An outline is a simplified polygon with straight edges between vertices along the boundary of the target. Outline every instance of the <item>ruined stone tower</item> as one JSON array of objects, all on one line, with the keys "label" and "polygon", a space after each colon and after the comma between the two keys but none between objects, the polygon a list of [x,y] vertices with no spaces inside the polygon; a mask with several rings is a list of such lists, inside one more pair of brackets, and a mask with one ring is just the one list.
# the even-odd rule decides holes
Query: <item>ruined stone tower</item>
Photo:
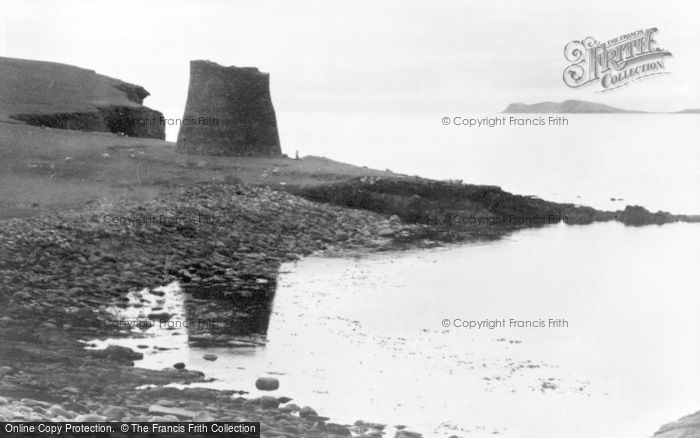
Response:
[{"label": "ruined stone tower", "polygon": [[190,80],[185,112],[177,139],[177,151],[190,154],[237,156],[268,156],[281,154],[276,118],[269,91],[269,74],[260,72],[256,67],[225,67],[209,61],[198,61],[190,62]]}]

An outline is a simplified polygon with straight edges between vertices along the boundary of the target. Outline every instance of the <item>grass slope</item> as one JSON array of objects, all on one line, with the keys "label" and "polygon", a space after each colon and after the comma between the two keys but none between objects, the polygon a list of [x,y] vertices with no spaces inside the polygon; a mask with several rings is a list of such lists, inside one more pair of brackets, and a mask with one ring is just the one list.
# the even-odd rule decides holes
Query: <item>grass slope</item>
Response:
[{"label": "grass slope", "polygon": [[140,104],[129,99],[124,89],[141,90],[146,93],[141,87],[99,74],[91,70],[63,64],[48,62],[0,57],[0,116],[0,120],[8,121],[11,114],[26,113],[44,114],[66,112],[84,112],[93,111],[99,106],[115,105],[136,107]]},{"label": "grass slope", "polygon": [[0,122],[0,218],[29,216],[59,209],[76,208],[93,202],[110,203],[120,199],[141,200],[154,199],[165,186],[185,186],[202,182],[222,182],[237,178],[247,183],[278,186],[282,183],[303,185],[338,181],[361,176],[396,176],[396,174],[354,166],[319,157],[305,157],[299,160],[284,158],[224,157],[195,156],[176,153],[174,143],[154,139],[132,138],[113,134],[42,128],[25,125]]}]

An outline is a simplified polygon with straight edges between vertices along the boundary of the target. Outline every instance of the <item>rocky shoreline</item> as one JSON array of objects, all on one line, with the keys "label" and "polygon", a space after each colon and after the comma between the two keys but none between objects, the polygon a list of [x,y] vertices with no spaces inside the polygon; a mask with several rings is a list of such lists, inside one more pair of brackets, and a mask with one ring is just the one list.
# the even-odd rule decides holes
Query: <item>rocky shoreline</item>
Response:
[{"label": "rocky shoreline", "polygon": [[[94,204],[82,210],[32,218],[4,220],[0,235],[0,340],[0,421],[107,421],[114,420],[143,421],[261,421],[263,436],[379,436],[379,426],[361,422],[354,425],[335,425],[308,407],[298,407],[287,397],[242,398],[239,391],[164,388],[159,385],[205,381],[206,375],[186,369],[149,370],[133,367],[142,354],[124,347],[109,347],[105,350],[87,350],[79,340],[128,335],[128,330],[117,331],[103,323],[111,318],[109,307],[124,305],[128,291],[166,284],[175,280],[184,284],[227,287],[236,293],[250,295],[260,282],[249,280],[275,276],[280,263],[319,251],[380,250],[395,246],[393,239],[420,242],[426,228],[370,212],[314,203],[290,194],[241,184],[204,184],[183,188],[164,188],[160,199],[146,203]],[[396,436],[418,436],[403,429]],[[157,385],[153,388],[138,389],[144,385]]]},{"label": "rocky shoreline", "polygon": [[512,230],[520,228],[555,224],[561,222],[568,224],[589,224],[594,222],[617,221],[630,226],[659,225],[675,222],[700,222],[700,216],[673,214],[663,211],[651,212],[640,206],[626,206],[624,210],[602,211],[586,206],[568,203],[557,203],[530,196],[517,195],[507,192],[496,186],[465,184],[460,181],[439,181],[416,177],[361,177],[335,183],[306,186],[290,186],[285,189],[313,201],[355,208],[359,208],[384,214],[396,214],[405,222],[433,225],[455,229],[488,232]]},{"label": "rocky shoreline", "polygon": [[[85,208],[47,216],[3,220],[0,235],[0,421],[261,421],[263,436],[382,437],[384,425],[360,421],[347,426],[333,423],[309,407],[299,407],[288,397],[244,398],[244,391],[220,391],[197,388],[176,389],[163,384],[205,382],[206,376],[183,365],[158,371],[133,366],[143,354],[124,347],[111,346],[104,350],[89,350],[79,340],[128,336],[128,328],[117,330],[104,323],[114,318],[109,309],[126,305],[129,292],[175,282],[214,291],[224,287],[236,300],[263,295],[270,288],[281,263],[317,252],[374,251],[431,246],[446,241],[498,238],[518,227],[498,226],[459,228],[422,223],[406,213],[411,207],[441,207],[439,195],[405,204],[402,194],[386,195],[394,182],[388,182],[377,197],[366,190],[341,192],[350,202],[338,207],[340,196],[309,200],[286,191],[240,184],[205,183],[186,187],[163,187],[159,199],[147,202],[93,203]],[[491,202],[485,204],[466,199],[452,207],[475,216],[494,217],[494,212],[513,214],[558,214],[544,201],[519,196],[516,201],[490,189]],[[404,438],[421,436],[397,426],[396,436]],[[580,220],[592,212],[585,209],[573,211]],[[486,198],[478,189],[471,196]],[[317,188],[315,195],[329,189]]]}]

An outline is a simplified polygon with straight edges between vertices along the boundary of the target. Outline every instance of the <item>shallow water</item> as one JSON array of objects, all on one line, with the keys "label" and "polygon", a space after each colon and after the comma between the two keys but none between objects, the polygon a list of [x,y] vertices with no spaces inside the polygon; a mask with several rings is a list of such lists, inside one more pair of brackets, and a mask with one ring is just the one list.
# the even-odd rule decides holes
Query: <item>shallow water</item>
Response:
[{"label": "shallow water", "polygon": [[[584,226],[557,226],[521,231],[501,240],[480,244],[348,258],[311,257],[282,266],[268,307],[252,312],[250,304],[236,299],[215,301],[223,320],[241,318],[255,328],[246,332],[238,323],[218,335],[232,342],[229,346],[195,346],[205,328],[170,330],[156,326],[145,330],[145,337],[105,341],[130,346],[147,345],[145,358],[136,365],[159,369],[181,361],[217,380],[200,386],[245,390],[258,395],[253,383],[259,375],[277,375],[282,385],[274,394],[293,396],[297,405],[309,404],[334,421],[350,423],[358,419],[406,425],[427,435],[493,436],[494,431],[508,437],[635,437],[651,435],[662,424],[700,408],[700,347],[696,341],[700,332],[700,275],[696,269],[700,260],[700,225],[680,224],[634,228],[611,222]],[[120,319],[143,319],[154,305],[175,314],[168,324],[190,320],[203,303],[172,285],[162,298],[143,292],[132,304],[147,297],[146,307],[121,309]],[[567,319],[568,327],[471,329],[454,327],[455,321],[488,319],[527,320]],[[207,352],[219,357],[214,363],[201,358]],[[154,346],[173,348],[159,351]]]}]

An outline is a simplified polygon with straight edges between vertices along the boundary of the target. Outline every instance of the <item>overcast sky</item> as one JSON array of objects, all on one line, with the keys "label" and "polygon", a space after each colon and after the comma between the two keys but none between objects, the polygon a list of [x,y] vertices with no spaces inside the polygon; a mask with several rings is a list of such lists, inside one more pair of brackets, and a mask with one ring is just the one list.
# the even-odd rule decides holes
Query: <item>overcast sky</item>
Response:
[{"label": "overcast sky", "polygon": [[[107,1],[3,0],[0,27],[0,53],[4,56],[69,63],[146,87],[153,94],[144,103],[173,117],[180,117],[185,104],[190,59],[207,59],[225,65],[254,66],[271,73],[273,101],[278,111],[316,110],[325,111],[421,111],[500,112],[509,102],[534,102],[546,100],[588,99],[613,105],[644,110],[674,110],[700,106],[700,2],[620,0],[571,1],[381,1],[375,0],[331,1],[327,0],[297,1]],[[658,44],[675,55],[666,62],[672,74],[649,79],[608,94],[594,94],[595,87],[571,90],[562,83],[561,74],[567,64],[562,51],[567,42],[589,36],[604,40],[647,27],[659,27]]]}]

